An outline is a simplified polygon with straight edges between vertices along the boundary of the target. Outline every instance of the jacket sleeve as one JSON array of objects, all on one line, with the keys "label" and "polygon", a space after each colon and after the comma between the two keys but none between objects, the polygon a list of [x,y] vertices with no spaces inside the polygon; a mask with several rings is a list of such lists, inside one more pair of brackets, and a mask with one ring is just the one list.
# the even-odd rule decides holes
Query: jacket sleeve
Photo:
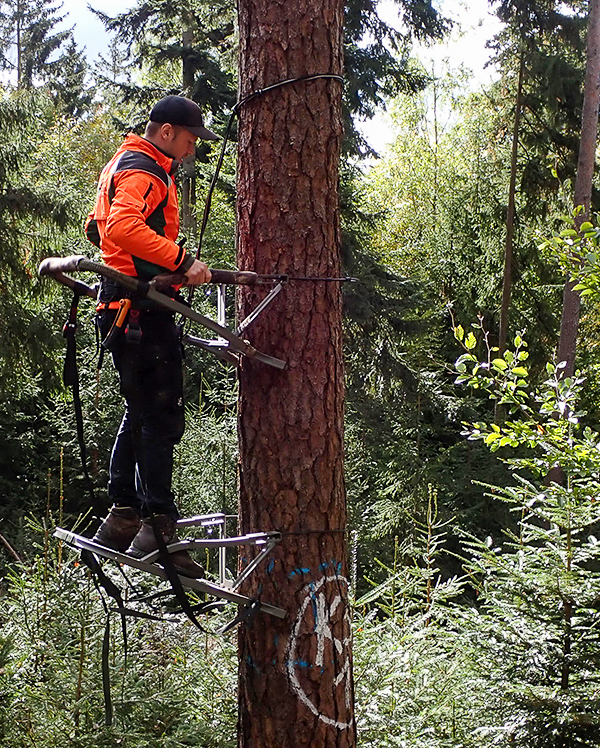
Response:
[{"label": "jacket sleeve", "polygon": [[146,220],[166,196],[167,188],[159,179],[145,172],[133,171],[126,171],[115,175],[114,181],[115,191],[106,223],[105,235],[113,243],[129,253],[147,261],[171,270],[177,270],[186,259],[186,255],[181,247],[174,241],[158,234],[146,224]]}]

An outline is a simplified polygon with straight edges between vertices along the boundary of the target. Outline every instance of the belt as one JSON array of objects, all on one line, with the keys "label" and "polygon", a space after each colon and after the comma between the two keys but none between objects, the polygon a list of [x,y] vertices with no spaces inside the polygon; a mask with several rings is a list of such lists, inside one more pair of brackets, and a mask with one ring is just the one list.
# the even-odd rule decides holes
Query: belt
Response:
[{"label": "belt", "polygon": [[[167,309],[162,308],[154,302],[147,300],[142,300],[135,303],[140,312],[150,315],[173,316],[173,312]],[[100,312],[108,310],[119,310],[123,307],[121,302],[125,300],[124,299],[107,302],[99,302],[96,306],[96,312]]]}]

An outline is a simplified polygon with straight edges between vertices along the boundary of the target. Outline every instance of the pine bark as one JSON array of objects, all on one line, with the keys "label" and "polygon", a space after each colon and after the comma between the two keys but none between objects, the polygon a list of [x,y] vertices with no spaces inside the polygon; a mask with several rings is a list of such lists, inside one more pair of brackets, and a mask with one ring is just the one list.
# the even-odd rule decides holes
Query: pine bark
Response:
[{"label": "pine bark", "polygon": [[[270,559],[246,586],[243,591],[287,610],[285,621],[261,614],[239,631],[239,745],[248,748],[354,747],[355,743],[353,704],[350,611],[348,603],[345,493],[343,479],[343,377],[341,327],[341,291],[338,283],[291,281],[250,329],[247,336],[256,347],[288,362],[284,372],[245,359],[240,371],[239,431],[240,449],[240,522],[243,533],[278,529],[284,536]],[[338,166],[342,133],[340,81],[331,79],[289,84],[252,99],[240,109],[239,127],[238,192],[238,259],[240,268],[296,276],[334,277],[340,273],[339,248]],[[273,3],[268,0],[239,0],[241,98],[280,81],[318,73],[342,74],[342,0],[311,0],[305,3]],[[240,299],[240,314],[244,317],[265,294],[247,288]]]}]

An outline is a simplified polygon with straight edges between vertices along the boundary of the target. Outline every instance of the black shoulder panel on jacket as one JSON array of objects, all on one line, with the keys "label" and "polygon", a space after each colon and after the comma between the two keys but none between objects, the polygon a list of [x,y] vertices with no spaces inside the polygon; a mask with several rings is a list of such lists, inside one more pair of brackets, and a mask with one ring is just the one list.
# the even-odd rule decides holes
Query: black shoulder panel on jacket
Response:
[{"label": "black shoulder panel on jacket", "polygon": [[171,179],[167,173],[156,161],[146,154],[136,151],[125,151],[119,160],[115,173],[129,170],[142,171],[150,173],[157,177],[169,188]]}]

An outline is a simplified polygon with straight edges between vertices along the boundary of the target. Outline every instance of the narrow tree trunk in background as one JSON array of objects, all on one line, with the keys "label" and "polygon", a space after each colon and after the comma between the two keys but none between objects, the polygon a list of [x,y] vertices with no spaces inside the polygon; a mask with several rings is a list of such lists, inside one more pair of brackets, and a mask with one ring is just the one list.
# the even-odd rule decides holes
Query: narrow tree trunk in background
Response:
[{"label": "narrow tree trunk in background", "polygon": [[[197,226],[195,215],[196,192],[195,155],[193,154],[182,161],[183,178],[182,183],[182,226],[184,231],[190,233],[195,237]],[[191,21],[186,18],[187,14],[183,14],[184,29],[182,33],[182,45],[184,49],[182,79],[182,85],[185,95],[189,96],[193,87],[195,74],[195,69],[188,59],[185,50],[193,47],[194,37],[194,29]]]},{"label": "narrow tree trunk in background", "polygon": [[499,347],[501,355],[506,348],[508,332],[510,302],[512,290],[512,268],[516,187],[519,135],[522,108],[524,68],[524,52],[521,51],[520,58],[514,119],[510,177],[507,210],[503,281],[499,326]]},{"label": "narrow tree trunk in background", "polygon": [[17,88],[20,89],[22,88],[22,56],[21,33],[21,28],[20,7],[19,9],[19,14],[17,18],[16,36],[17,68]]},{"label": "narrow tree trunk in background", "polygon": [[438,172],[439,170],[439,133],[438,129],[437,84],[437,80],[435,77],[435,68],[432,66],[433,111],[434,137],[434,184],[433,195],[432,216],[434,221],[437,221],[438,184],[439,178]]},{"label": "narrow tree trunk in background", "polygon": [[[600,0],[589,0],[589,13],[586,70],[584,89],[581,136],[576,179],[574,193],[574,206],[584,205],[584,210],[576,220],[578,226],[589,217],[597,138],[598,114],[600,103]],[[563,376],[572,376],[574,369],[576,348],[581,302],[579,293],[574,290],[574,283],[568,279],[565,285],[557,360],[567,362]]]},{"label": "narrow tree trunk in background", "polygon": [[[338,283],[290,282],[250,329],[249,339],[255,346],[289,362],[287,371],[279,371],[245,359],[240,372],[239,432],[240,446],[240,531],[281,530],[284,537],[271,558],[245,586],[245,592],[286,609],[285,621],[261,614],[239,630],[239,745],[245,748],[350,748],[355,745],[351,648],[351,616],[348,600],[345,491],[343,481],[343,378],[341,332],[341,292]],[[341,83],[335,79],[290,84],[255,98],[241,108],[239,126],[238,195],[239,267],[260,272],[322,277],[339,275],[338,165],[341,141]],[[343,0],[309,0],[303,3],[273,3],[268,0],[239,0],[241,97],[283,80],[316,73],[342,74]],[[247,288],[241,299],[240,310],[243,317],[264,294]]]}]

